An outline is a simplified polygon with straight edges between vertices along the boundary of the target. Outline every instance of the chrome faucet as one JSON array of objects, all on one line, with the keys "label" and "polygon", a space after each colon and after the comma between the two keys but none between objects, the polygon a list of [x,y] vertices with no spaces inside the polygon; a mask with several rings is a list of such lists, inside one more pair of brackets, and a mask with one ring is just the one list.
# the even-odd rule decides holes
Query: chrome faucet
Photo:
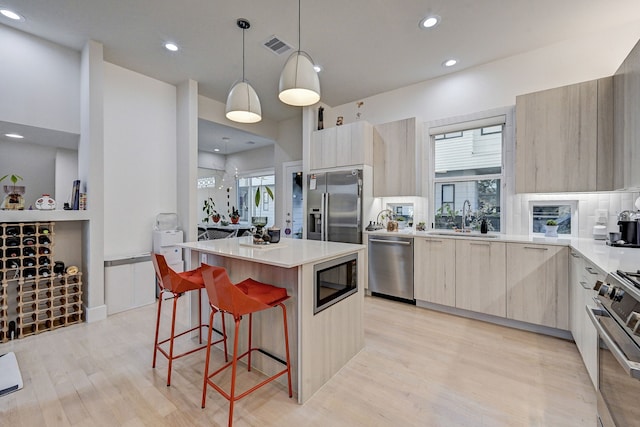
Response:
[{"label": "chrome faucet", "polygon": [[376,224],[380,224],[380,215],[387,213],[390,220],[393,220],[394,215],[395,215],[391,209],[384,209],[380,211],[376,217]]},{"label": "chrome faucet", "polygon": [[[464,201],[462,209],[462,232],[466,232],[466,220],[469,215],[471,211],[471,205],[469,200],[468,199]],[[468,209],[465,213],[465,209],[468,205]]]}]

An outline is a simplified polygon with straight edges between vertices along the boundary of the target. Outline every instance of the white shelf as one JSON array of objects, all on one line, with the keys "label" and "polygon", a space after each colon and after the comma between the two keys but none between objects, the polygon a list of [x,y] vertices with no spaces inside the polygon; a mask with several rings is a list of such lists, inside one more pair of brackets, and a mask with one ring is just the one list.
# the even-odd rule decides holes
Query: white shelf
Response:
[{"label": "white shelf", "polygon": [[81,210],[0,210],[0,222],[17,222],[60,221],[80,221],[89,220],[91,216],[89,211],[85,210],[79,211]]}]

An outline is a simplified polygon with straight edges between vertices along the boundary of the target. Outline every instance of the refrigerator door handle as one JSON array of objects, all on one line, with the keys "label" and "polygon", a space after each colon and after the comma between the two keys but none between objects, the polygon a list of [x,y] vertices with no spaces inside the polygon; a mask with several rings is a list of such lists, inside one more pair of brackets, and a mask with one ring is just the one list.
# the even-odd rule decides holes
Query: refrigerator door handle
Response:
[{"label": "refrigerator door handle", "polygon": [[329,202],[329,193],[323,193],[322,196],[322,228],[321,241],[328,241],[328,224]]},{"label": "refrigerator door handle", "polygon": [[356,222],[357,228],[360,233],[361,230],[361,225],[362,227],[361,220],[362,216],[361,207],[361,197],[358,197],[357,200],[357,204],[356,209],[357,215]]}]

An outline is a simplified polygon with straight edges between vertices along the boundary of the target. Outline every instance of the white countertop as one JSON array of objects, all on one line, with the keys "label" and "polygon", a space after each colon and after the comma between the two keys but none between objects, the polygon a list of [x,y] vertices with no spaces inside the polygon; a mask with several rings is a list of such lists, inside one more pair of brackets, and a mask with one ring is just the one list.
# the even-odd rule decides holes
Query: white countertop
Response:
[{"label": "white countertop", "polygon": [[511,235],[499,233],[488,233],[489,237],[485,237],[476,232],[471,235],[452,232],[446,234],[434,230],[424,231],[416,231],[410,227],[396,232],[388,232],[384,230],[368,231],[364,234],[372,235],[406,237],[419,237],[442,238],[482,240],[499,242],[516,243],[524,243],[569,246],[589,260],[605,273],[619,269],[629,271],[635,271],[640,269],[640,248],[628,248],[607,246],[605,241],[583,238],[551,238],[527,235]]},{"label": "white countertop", "polygon": [[252,245],[253,237],[240,237],[238,238],[213,240],[181,243],[178,246],[204,253],[213,254],[237,259],[241,259],[280,267],[291,268],[306,264],[315,263],[355,252],[365,248],[365,245],[310,240],[292,239],[287,238],[281,239],[279,243],[267,245]]}]

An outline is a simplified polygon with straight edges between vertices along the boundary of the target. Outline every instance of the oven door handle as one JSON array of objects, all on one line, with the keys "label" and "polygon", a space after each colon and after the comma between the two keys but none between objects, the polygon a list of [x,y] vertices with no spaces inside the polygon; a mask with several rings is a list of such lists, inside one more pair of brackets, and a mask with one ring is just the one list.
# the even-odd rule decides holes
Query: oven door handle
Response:
[{"label": "oven door handle", "polygon": [[629,360],[627,358],[618,345],[613,340],[599,322],[597,317],[607,313],[600,309],[586,306],[586,310],[601,339],[602,339],[620,365],[624,368],[628,375],[633,378],[640,379],[640,364]]}]

